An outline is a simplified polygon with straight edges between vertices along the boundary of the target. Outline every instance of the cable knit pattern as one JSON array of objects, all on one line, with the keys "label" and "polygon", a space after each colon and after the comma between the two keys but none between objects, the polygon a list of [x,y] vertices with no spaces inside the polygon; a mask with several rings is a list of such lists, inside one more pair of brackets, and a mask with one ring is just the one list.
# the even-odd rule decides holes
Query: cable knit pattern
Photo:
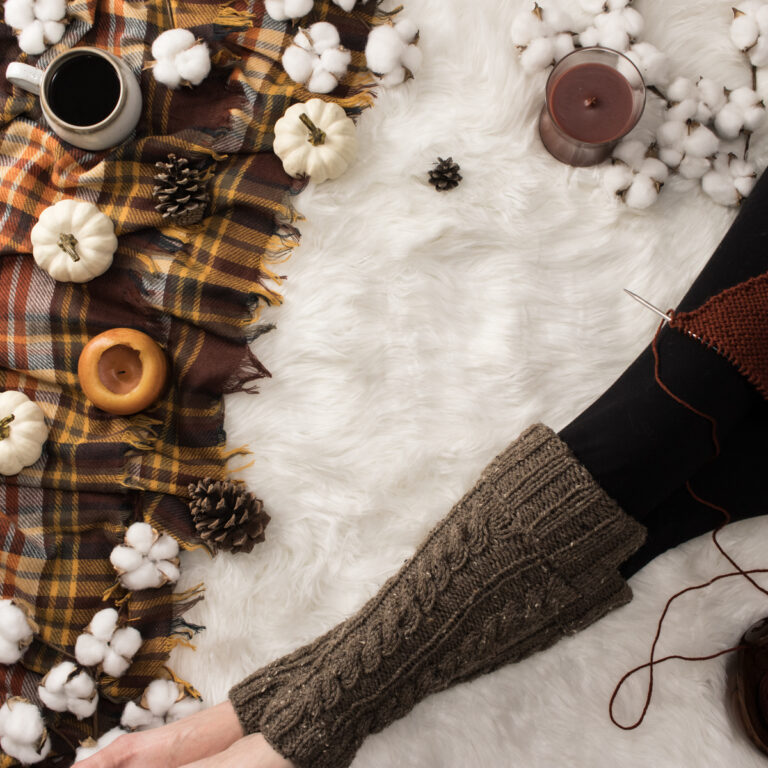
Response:
[{"label": "cable knit pattern", "polygon": [[232,688],[229,694],[246,732],[261,732],[274,748],[301,768],[347,768],[364,738],[404,715],[423,697],[520,659],[585,626],[632,597],[616,568],[644,542],[645,529],[608,497],[560,439],[543,424],[529,428],[485,469],[479,481],[432,531],[413,556],[359,612],[312,643],[272,663]]}]

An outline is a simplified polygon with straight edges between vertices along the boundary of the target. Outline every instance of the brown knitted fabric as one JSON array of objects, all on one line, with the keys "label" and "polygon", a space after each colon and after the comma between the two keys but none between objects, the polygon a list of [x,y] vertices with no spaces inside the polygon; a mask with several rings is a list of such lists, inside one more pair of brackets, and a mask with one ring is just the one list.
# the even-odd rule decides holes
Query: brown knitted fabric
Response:
[{"label": "brown knitted fabric", "polygon": [[300,768],[347,768],[366,735],[382,730],[426,696],[495,669],[550,645],[565,634],[574,633],[631,598],[630,589],[615,569],[644,542],[645,529],[611,500],[553,431],[541,424],[530,428],[486,468],[478,482],[434,529],[403,568],[356,614],[314,642],[274,662],[232,688],[229,694],[245,732],[261,732],[274,748]]},{"label": "brown knitted fabric", "polygon": [[669,327],[697,336],[703,343],[713,347],[734,365],[758,390],[764,397],[768,399],[768,273],[738,284],[714,296],[697,309],[689,312],[673,313]]}]

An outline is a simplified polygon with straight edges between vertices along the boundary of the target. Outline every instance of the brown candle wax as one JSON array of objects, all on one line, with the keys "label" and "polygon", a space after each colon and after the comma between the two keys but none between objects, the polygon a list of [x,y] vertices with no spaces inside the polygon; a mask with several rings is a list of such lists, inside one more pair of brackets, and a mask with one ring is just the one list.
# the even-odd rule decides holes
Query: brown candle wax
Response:
[{"label": "brown candle wax", "polygon": [[565,71],[553,84],[550,99],[550,107],[553,119],[560,129],[576,140],[596,144],[614,141],[630,129],[633,118],[633,91],[627,79],[614,68],[598,63],[583,63]]},{"label": "brown candle wax", "polygon": [[135,389],[141,380],[143,367],[139,353],[135,350],[123,344],[118,344],[105,350],[98,362],[98,374],[101,381],[111,392],[118,394],[125,394]]},{"label": "brown candle wax", "polygon": [[128,328],[116,328],[100,334],[92,339],[85,345],[78,361],[78,376],[84,394],[97,408],[116,415],[131,415],[146,409],[160,397],[166,386],[169,371],[168,362],[164,352],[152,338],[143,332]]}]

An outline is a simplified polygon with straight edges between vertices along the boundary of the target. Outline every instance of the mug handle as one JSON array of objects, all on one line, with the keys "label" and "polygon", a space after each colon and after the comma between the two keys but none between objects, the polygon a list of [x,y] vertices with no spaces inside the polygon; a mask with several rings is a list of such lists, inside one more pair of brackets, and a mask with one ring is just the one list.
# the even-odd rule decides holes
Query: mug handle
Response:
[{"label": "mug handle", "polygon": [[6,77],[9,82],[20,88],[39,96],[42,79],[45,71],[20,62],[11,62],[6,69]]}]

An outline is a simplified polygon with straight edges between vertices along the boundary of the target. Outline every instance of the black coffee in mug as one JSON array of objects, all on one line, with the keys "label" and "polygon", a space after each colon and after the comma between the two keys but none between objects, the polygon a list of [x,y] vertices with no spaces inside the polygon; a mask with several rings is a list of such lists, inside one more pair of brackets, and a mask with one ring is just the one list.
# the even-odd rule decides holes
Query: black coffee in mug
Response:
[{"label": "black coffee in mug", "polygon": [[54,114],[64,122],[77,126],[87,126],[99,123],[111,114],[117,105],[120,97],[121,85],[115,67],[104,57],[89,52],[65,59],[54,72],[47,87],[46,95],[48,103]]}]

